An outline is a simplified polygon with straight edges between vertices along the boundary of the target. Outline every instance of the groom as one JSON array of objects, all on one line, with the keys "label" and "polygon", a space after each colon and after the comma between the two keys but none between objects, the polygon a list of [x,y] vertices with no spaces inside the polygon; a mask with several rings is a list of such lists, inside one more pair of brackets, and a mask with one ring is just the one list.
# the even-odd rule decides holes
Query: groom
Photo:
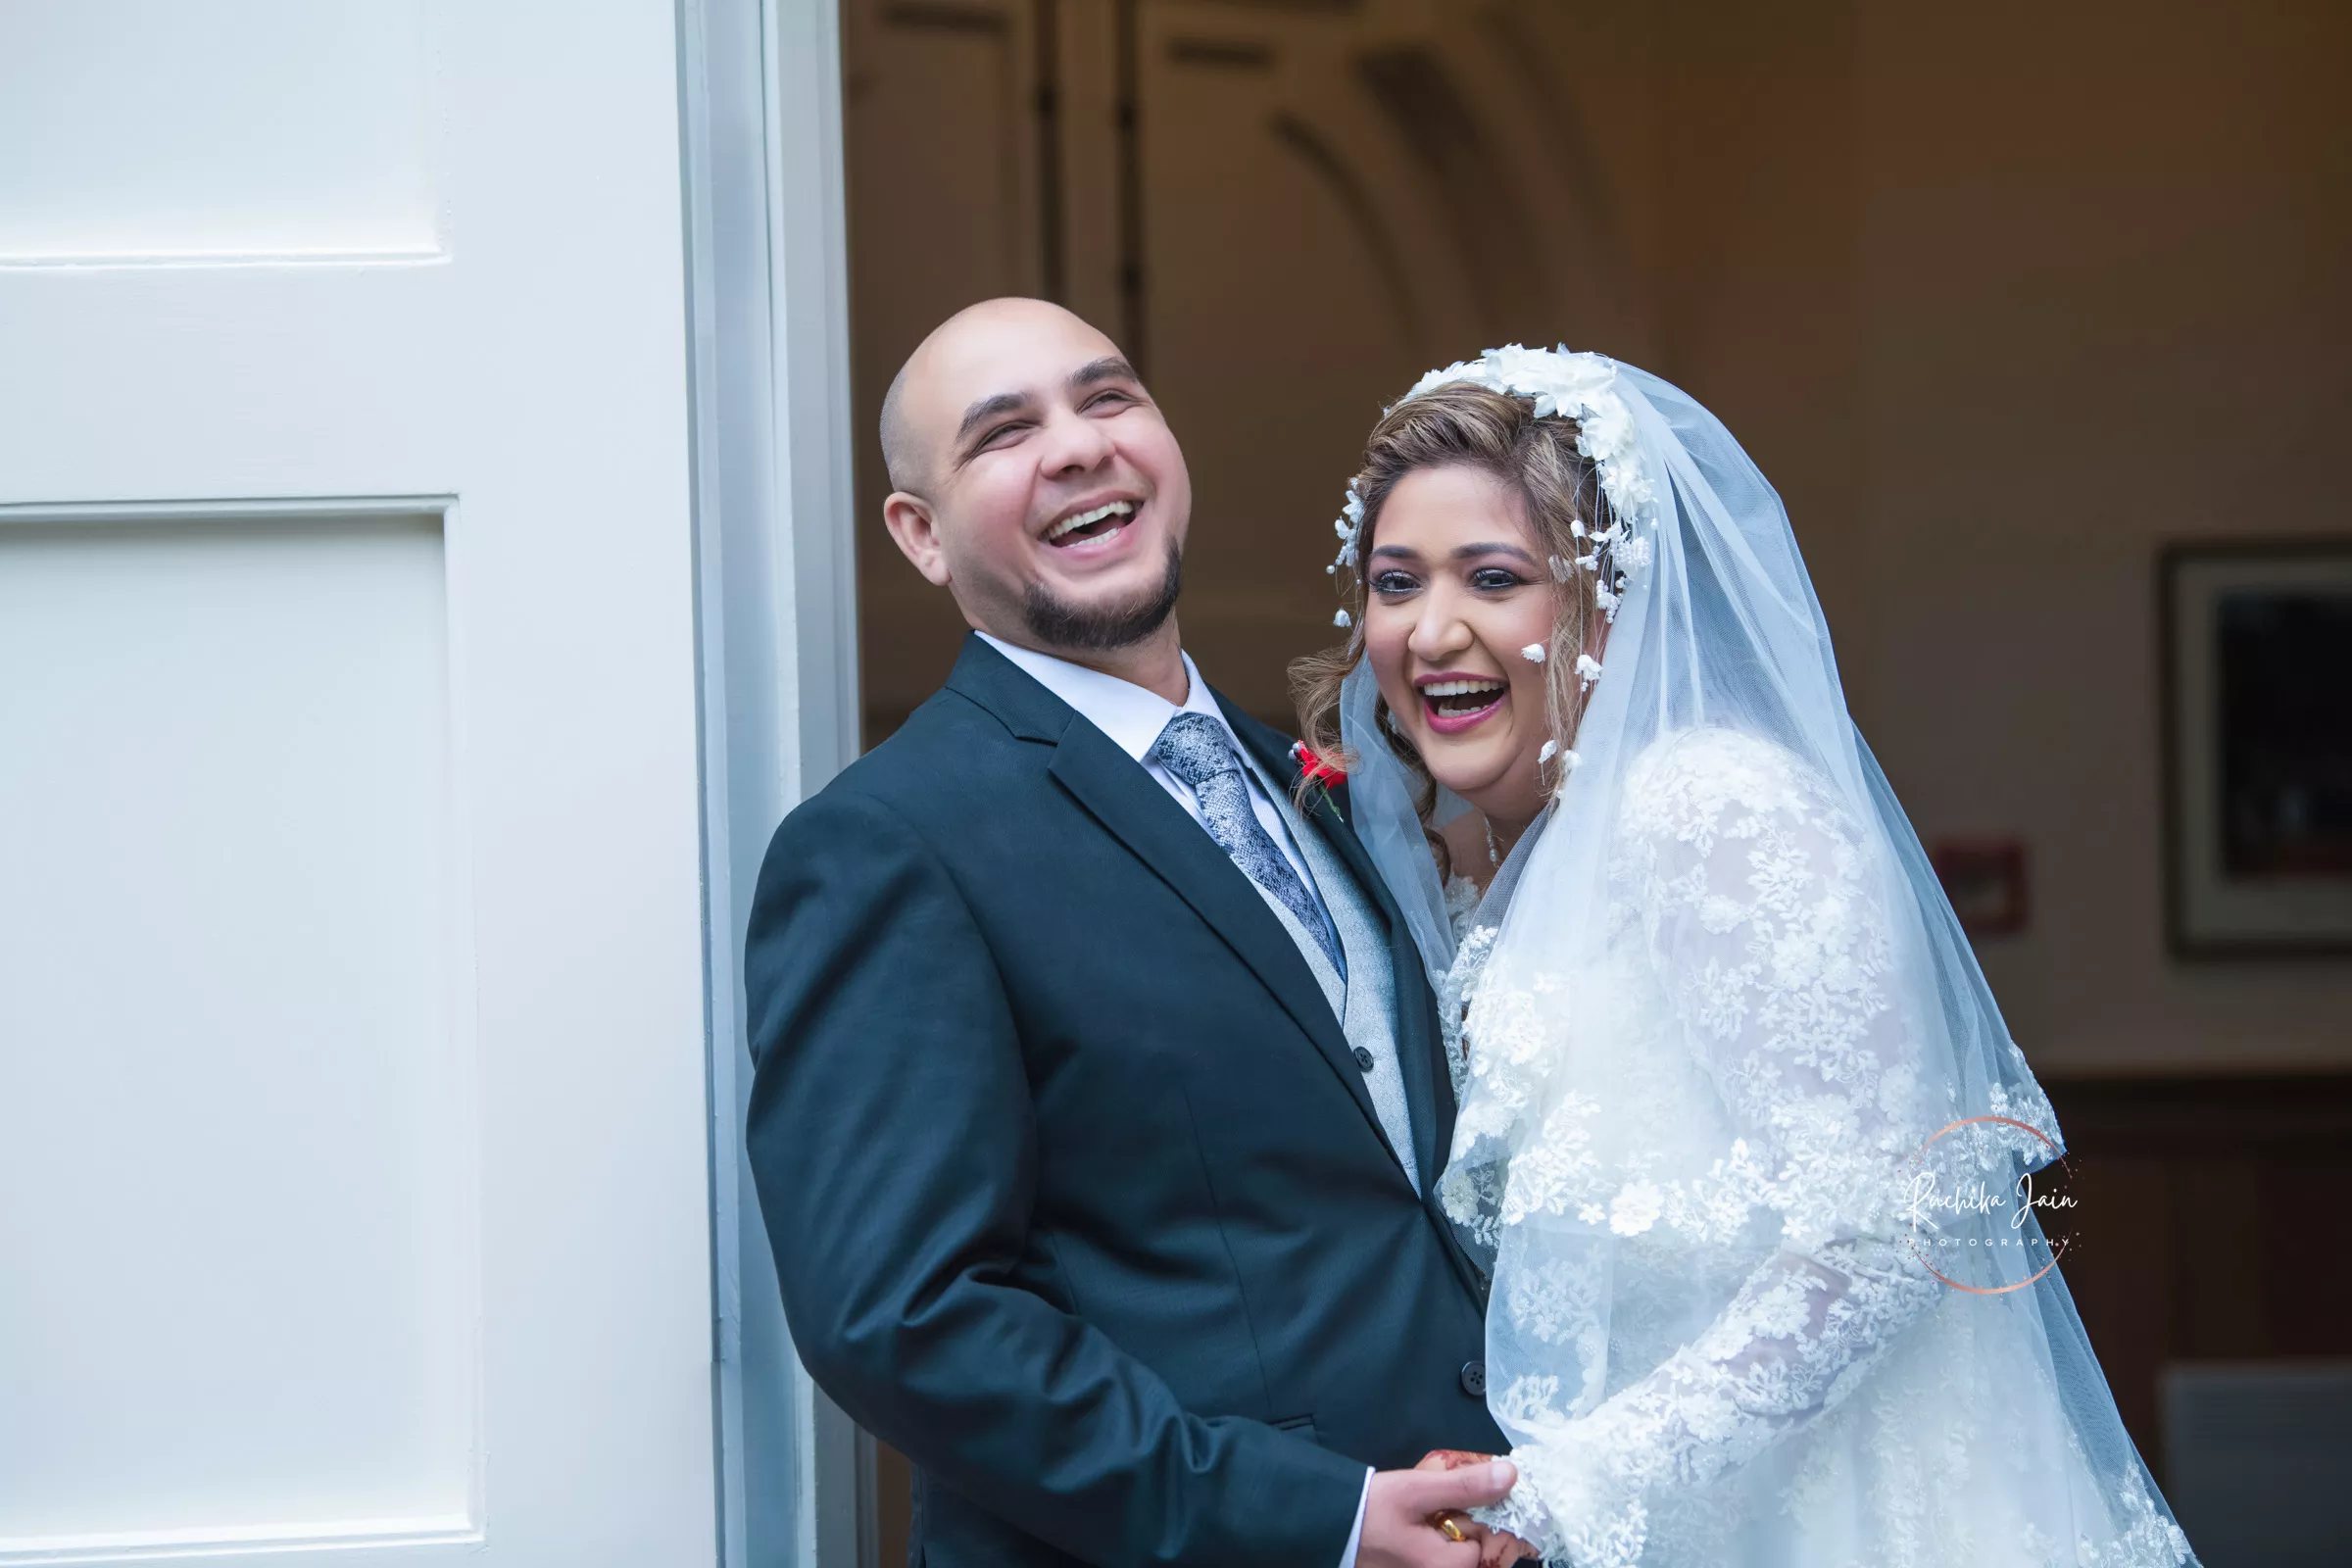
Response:
[{"label": "groom", "polygon": [[1480,1559],[1452,1511],[1499,1499],[1510,1467],[1404,1471],[1430,1448],[1503,1449],[1484,1403],[1482,1279],[1431,1196],[1454,1119],[1433,1004],[1410,935],[1339,810],[1322,797],[1297,808],[1287,740],[1217,699],[1182,653],[1174,613],[1191,493],[1179,447],[1141,381],[1110,341],[1057,306],[1000,299],[955,316],[917,349],[892,385],[882,419],[892,538],[975,628],[946,685],[891,738],[789,815],[770,845],[751,919],[746,965],[755,1076],[750,1152],[796,1347],[812,1376],[858,1422],[908,1454],[918,1470],[914,1561],[934,1568],[1075,1562],[1242,1568],[1466,1568]]}]

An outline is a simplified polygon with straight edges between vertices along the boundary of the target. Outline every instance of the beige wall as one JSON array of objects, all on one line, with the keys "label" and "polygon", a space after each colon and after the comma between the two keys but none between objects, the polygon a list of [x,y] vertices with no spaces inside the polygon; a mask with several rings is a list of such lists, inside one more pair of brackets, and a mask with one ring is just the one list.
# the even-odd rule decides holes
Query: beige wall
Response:
[{"label": "beige wall", "polygon": [[[1212,678],[1263,713],[1282,710],[1281,662],[1329,636],[1329,515],[1363,427],[1420,368],[1515,334],[1611,351],[1681,382],[1726,418],[1784,493],[1832,623],[1854,710],[1923,834],[2017,833],[2030,847],[2034,907],[2030,929],[1980,948],[2015,1032],[2046,1071],[2352,1063],[2352,962],[2178,963],[2162,945],[2153,567],[2161,540],[2352,531],[2325,458],[2352,409],[2351,8],[2337,3],[1900,6],[1823,1],[1664,0],[1643,9],[1563,0],[1422,0],[1319,8],[1144,0],[1140,31],[1151,371],[1189,451],[1200,499],[1184,613],[1188,642]],[[885,5],[853,3],[852,174],[861,421],[904,349],[955,302],[1034,276],[1021,73],[1034,55],[1024,2],[969,0],[966,24],[881,25]],[[870,710],[885,729],[944,674],[958,625],[869,526],[862,539]],[[1381,99],[1361,62],[1416,52],[1476,115],[1501,177],[1465,186],[1399,94]],[[1071,221],[1108,211],[1102,124],[1068,124]],[[1094,228],[1071,242],[1070,293],[1101,319],[1113,313],[1112,249]],[[1275,127],[1283,117],[1319,134],[1370,195],[1369,220]],[[1106,44],[1106,3],[1061,0],[1066,54]],[[974,210],[956,171],[994,124],[1013,153],[977,162],[1000,196]],[[883,106],[949,105],[949,136]],[[1369,255],[1365,223],[1386,232],[1403,286]],[[1507,242],[1534,253],[1522,266],[1480,255]]]},{"label": "beige wall", "polygon": [[1870,8],[1862,33],[1859,111],[1868,618],[1848,688],[1886,767],[1922,829],[2017,829],[2032,846],[2036,909],[2028,934],[1984,945],[1984,965],[2018,1034],[2044,1064],[2094,1069],[2159,1061],[2230,1066],[2352,1059],[2352,963],[2329,961],[2181,964],[2165,957],[2160,927],[2160,819],[2154,563],[2163,540],[2352,532],[2340,461],[2352,400],[2352,9],[2339,4],[2110,5]]},{"label": "beige wall", "polygon": [[[1655,368],[1710,403],[1785,494],[1834,630],[1852,707],[1922,834],[2018,834],[2028,843],[2034,908],[2028,930],[1979,945],[2013,1029],[2045,1071],[2352,1064],[2352,962],[2323,960],[2180,963],[2163,946],[2154,570],[2169,540],[2352,533],[2335,455],[2352,409],[2352,9],[2332,4],[1907,7],[1673,0],[1646,22],[1647,146],[1621,125],[1609,163],[1644,271]],[[1591,8],[1554,7],[1542,24],[1564,80],[1617,24]]]}]

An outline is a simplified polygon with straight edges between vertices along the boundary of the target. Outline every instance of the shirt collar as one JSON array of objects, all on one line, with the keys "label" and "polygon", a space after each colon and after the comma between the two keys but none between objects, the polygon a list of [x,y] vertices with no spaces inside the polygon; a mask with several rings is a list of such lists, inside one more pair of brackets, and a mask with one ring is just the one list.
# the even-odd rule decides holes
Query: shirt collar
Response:
[{"label": "shirt collar", "polygon": [[1213,718],[1240,752],[1239,740],[1188,655],[1181,655],[1189,685],[1186,703],[1175,706],[1148,689],[1059,658],[1012,645],[983,631],[979,637],[1090,721],[1138,762],[1143,761],[1170,719],[1180,712],[1198,712]]}]

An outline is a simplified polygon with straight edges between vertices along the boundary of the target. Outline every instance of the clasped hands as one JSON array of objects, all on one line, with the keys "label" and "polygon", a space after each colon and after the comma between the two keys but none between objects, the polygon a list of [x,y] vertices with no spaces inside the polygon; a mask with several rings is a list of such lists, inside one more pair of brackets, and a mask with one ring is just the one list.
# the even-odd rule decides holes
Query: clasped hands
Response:
[{"label": "clasped hands", "polygon": [[1444,1448],[1430,1452],[1411,1470],[1375,1472],[1369,1484],[1357,1558],[1359,1568],[1504,1568],[1535,1555],[1528,1544],[1508,1532],[1493,1531],[1473,1520],[1464,1510],[1502,1501],[1516,1481],[1516,1468],[1503,1458]]}]

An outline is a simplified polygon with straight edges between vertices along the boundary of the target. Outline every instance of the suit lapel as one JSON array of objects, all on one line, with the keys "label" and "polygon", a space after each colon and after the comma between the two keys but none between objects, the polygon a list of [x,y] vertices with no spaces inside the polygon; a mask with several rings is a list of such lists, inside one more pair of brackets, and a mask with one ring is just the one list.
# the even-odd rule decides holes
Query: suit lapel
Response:
[{"label": "suit lapel", "polygon": [[[1309,817],[1375,905],[1388,929],[1396,1002],[1396,1045],[1412,1121],[1418,1160],[1425,1179],[1421,1200],[1468,1295],[1484,1308],[1489,1285],[1485,1273],[1471,1255],[1438,1197],[1438,1177],[1450,1151],[1456,1114],[1434,1000],[1426,983],[1422,957],[1385,881],[1329,797],[1312,798]],[[1217,700],[1236,733],[1274,778],[1295,781],[1298,767],[1287,739],[1234,707],[1219,694]]]},{"label": "suit lapel", "polygon": [[1217,934],[1294,1018],[1356,1102],[1368,1126],[1388,1150],[1388,1141],[1338,1019],[1298,948],[1248,878],[1199,824],[1138,763],[1096,727],[974,635],[950,677],[948,686],[995,712],[1018,736],[1055,746],[1048,771],[1090,814],[1185,901]]},{"label": "suit lapel", "polygon": [[1181,897],[1216,932],[1302,1028],[1386,1145],[1370,1096],[1339,1022],[1297,946],[1245,875],[1197,822],[1128,756],[1089,723],[1077,722],[1064,734],[1048,770],[1084,808]]},{"label": "suit lapel", "polygon": [[[1433,1004],[1423,983],[1423,961],[1390,891],[1358,840],[1324,792],[1315,793],[1303,814],[1346,866],[1381,917],[1388,935],[1396,1000],[1396,1039],[1415,1145],[1416,1164],[1431,1189],[1451,1142],[1454,1108]],[[1235,708],[1220,695],[1216,698],[1236,732],[1268,774],[1288,787],[1298,777],[1298,765],[1286,738]]]}]

